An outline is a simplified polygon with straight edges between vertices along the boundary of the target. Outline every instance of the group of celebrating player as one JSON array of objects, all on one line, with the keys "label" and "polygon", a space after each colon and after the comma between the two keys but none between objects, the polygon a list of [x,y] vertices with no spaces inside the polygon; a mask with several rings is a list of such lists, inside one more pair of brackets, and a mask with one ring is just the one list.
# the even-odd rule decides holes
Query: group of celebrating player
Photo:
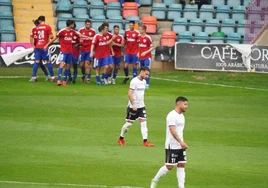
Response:
[{"label": "group of celebrating player", "polygon": [[[33,65],[33,72],[30,81],[35,82],[37,81],[37,72],[39,65],[45,74],[47,79],[57,83],[58,86],[66,86],[68,82],[75,84],[77,77],[79,64],[80,64],[82,76],[80,81],[90,84],[92,63],[96,74],[96,85],[116,84],[116,79],[120,66],[122,51],[124,49],[124,68],[125,78],[122,83],[126,84],[129,79],[129,64],[131,64],[133,69],[133,78],[137,76],[139,62],[141,67],[145,66],[150,68],[151,62],[151,51],[154,49],[151,37],[146,34],[146,26],[143,25],[139,27],[139,31],[134,29],[135,21],[129,21],[129,29],[125,31],[124,37],[118,33],[120,29],[118,25],[113,26],[113,33],[109,33],[109,26],[105,21],[98,29],[98,34],[91,26],[91,20],[87,19],[85,22],[85,26],[76,31],[76,25],[74,20],[66,20],[66,28],[62,29],[53,37],[51,26],[45,24],[45,16],[40,16],[35,22],[36,26],[32,29],[30,37],[31,44],[34,48],[34,53],[35,61]],[[60,47],[58,75],[56,79],[55,75],[54,77],[53,66],[50,59],[49,45],[56,41],[59,38]],[[150,79],[149,76],[146,80],[146,88],[149,88]],[[43,64],[46,61],[49,72],[49,75]],[[70,66],[72,62],[73,68],[73,74],[71,73]],[[64,73],[63,82],[61,80],[62,75]]]}]

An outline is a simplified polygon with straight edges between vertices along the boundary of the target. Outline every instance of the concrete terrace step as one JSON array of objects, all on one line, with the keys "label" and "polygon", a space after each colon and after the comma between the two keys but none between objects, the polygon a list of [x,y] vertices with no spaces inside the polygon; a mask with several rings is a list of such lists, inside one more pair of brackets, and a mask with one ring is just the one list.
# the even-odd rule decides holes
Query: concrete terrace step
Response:
[{"label": "concrete terrace step", "polygon": [[47,4],[33,3],[16,3],[14,7],[17,10],[25,10],[30,11],[34,10],[35,11],[39,11],[40,15],[41,14],[43,13],[41,12],[40,11],[52,11],[52,6],[51,4]]}]

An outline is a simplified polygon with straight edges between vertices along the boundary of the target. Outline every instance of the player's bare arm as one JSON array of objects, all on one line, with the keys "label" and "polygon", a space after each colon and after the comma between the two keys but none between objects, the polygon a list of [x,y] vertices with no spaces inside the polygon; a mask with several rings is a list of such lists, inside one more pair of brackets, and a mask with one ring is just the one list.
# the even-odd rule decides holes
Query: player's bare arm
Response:
[{"label": "player's bare arm", "polygon": [[133,89],[129,89],[128,93],[128,97],[132,106],[133,111],[136,111],[137,109],[137,108],[134,102],[133,94],[134,90]]},{"label": "player's bare arm", "polygon": [[93,43],[91,46],[91,50],[90,57],[93,58],[94,54],[95,45]]},{"label": "player's bare arm", "polygon": [[48,47],[48,46],[55,42],[58,38],[59,37],[55,37],[47,43],[44,47],[45,51]]},{"label": "player's bare arm", "polygon": [[33,47],[34,49],[35,47],[34,42],[34,38],[32,37],[30,37],[30,42]]},{"label": "player's bare arm", "polygon": [[174,125],[175,126],[171,125],[169,127],[170,132],[175,139],[179,142],[183,150],[184,148],[185,150],[189,147],[186,145],[187,144],[183,142],[179,137],[176,132],[176,126]]},{"label": "player's bare arm", "polygon": [[141,56],[144,56],[149,53],[157,47],[152,46],[150,49],[142,53]]},{"label": "player's bare arm", "polygon": [[114,34],[113,36],[110,40],[105,43],[107,44],[111,44],[115,38],[116,36]]}]

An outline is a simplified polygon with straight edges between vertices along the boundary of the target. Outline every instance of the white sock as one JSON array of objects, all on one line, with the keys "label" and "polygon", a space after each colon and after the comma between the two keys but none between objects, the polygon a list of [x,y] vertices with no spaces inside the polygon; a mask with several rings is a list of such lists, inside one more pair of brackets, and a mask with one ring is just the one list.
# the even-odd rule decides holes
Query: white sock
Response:
[{"label": "white sock", "polygon": [[121,130],[121,132],[120,136],[123,137],[124,137],[128,130],[128,129],[132,124],[133,123],[126,122],[123,126]]},{"label": "white sock", "polygon": [[184,188],[185,178],[185,168],[183,168],[177,167],[177,173],[178,187],[180,188]]},{"label": "white sock", "polygon": [[165,165],[161,167],[153,179],[154,182],[158,182],[160,179],[161,178],[165,176],[169,171]]},{"label": "white sock", "polygon": [[144,139],[148,139],[148,133],[147,122],[145,121],[140,123],[141,127],[141,132],[143,139],[144,141]]}]

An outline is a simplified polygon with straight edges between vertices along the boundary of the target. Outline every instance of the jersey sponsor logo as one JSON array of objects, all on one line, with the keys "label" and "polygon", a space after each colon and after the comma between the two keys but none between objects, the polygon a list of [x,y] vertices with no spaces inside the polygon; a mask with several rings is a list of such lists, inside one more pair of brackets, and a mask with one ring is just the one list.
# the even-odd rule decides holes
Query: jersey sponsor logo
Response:
[{"label": "jersey sponsor logo", "polygon": [[103,46],[108,44],[105,42],[99,42],[99,46]]},{"label": "jersey sponsor logo", "polygon": [[139,47],[147,47],[147,45],[145,44],[139,44]]},{"label": "jersey sponsor logo", "polygon": [[69,41],[73,40],[73,38],[71,37],[64,37],[64,40]]},{"label": "jersey sponsor logo", "polygon": [[134,42],[137,40],[132,38],[127,38],[127,41]]}]

